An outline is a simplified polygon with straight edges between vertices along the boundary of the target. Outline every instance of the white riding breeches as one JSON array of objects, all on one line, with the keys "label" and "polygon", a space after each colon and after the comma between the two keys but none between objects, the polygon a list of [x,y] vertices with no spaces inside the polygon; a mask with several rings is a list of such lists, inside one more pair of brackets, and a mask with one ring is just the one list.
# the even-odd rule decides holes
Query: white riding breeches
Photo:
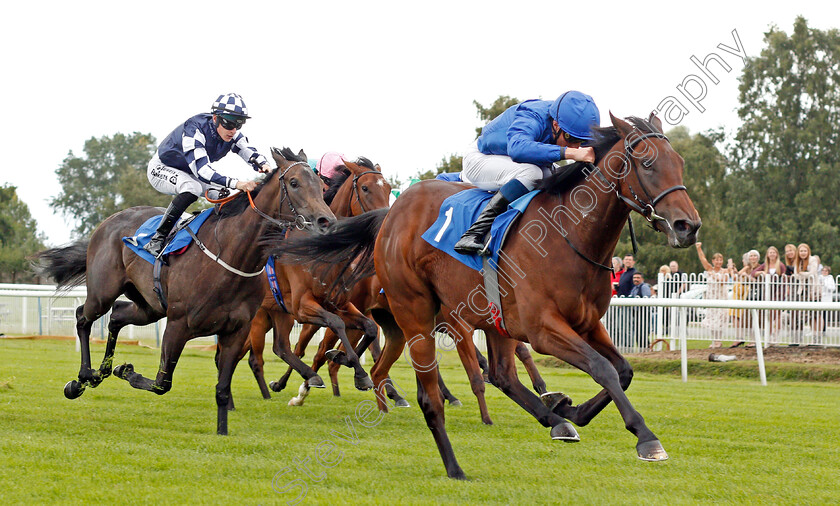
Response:
[{"label": "white riding breeches", "polygon": [[474,185],[480,189],[490,191],[498,191],[504,184],[516,178],[529,190],[533,190],[544,176],[543,169],[533,164],[515,162],[507,155],[488,155],[478,151],[477,142],[474,142],[466,152],[463,158],[462,172],[461,177],[463,181]]},{"label": "white riding breeches", "polygon": [[174,195],[187,192],[199,197],[203,196],[206,190],[211,189],[218,189],[217,185],[209,185],[198,180],[189,173],[164,165],[156,153],[148,164],[147,173],[147,177],[152,186],[158,191],[165,194]]}]

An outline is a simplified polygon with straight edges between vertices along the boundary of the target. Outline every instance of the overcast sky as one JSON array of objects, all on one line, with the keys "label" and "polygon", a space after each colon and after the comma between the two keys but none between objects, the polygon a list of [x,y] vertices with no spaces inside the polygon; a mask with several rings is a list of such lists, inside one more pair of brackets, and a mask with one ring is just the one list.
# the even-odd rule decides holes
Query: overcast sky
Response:
[{"label": "overcast sky", "polygon": [[[150,133],[160,142],[180,121],[208,109],[219,93],[241,93],[252,116],[242,132],[266,155],[271,146],[304,149],[310,158],[318,158],[326,151],[340,151],[353,158],[362,154],[381,164],[385,173],[405,179],[419,169],[432,169],[444,156],[462,153],[480,124],[472,100],[488,105],[500,95],[552,100],[569,88],[593,95],[607,125],[609,110],[619,116],[646,115],[671,95],[690,111],[680,122],[694,132],[723,126],[728,133],[737,129],[737,86],[743,63],[739,57],[719,48],[720,43],[737,50],[734,29],[747,56],[757,56],[764,45],[763,34],[774,24],[790,34],[795,16],[804,15],[811,27],[826,29],[840,25],[839,4],[823,1],[702,2],[424,1],[420,2],[312,1],[107,2],[13,2],[5,4],[0,40],[3,51],[0,87],[7,138],[0,183],[14,184],[52,246],[69,241],[73,220],[52,212],[47,201],[61,192],[54,173],[70,150],[79,157],[88,138],[135,132]],[[701,112],[676,89],[691,74],[703,79],[706,89]],[[720,83],[715,84],[689,60],[693,55],[702,60],[714,52],[732,69],[728,73],[714,61],[708,66]],[[216,168],[232,175],[250,174],[241,159],[232,154]],[[687,83],[687,93],[700,95],[700,83]]]}]

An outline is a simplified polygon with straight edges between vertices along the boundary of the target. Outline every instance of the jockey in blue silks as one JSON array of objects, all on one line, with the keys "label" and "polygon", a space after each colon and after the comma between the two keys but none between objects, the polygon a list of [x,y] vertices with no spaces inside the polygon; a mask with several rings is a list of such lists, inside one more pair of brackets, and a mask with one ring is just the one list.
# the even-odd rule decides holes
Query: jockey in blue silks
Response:
[{"label": "jockey in blue silks", "polygon": [[240,131],[245,122],[249,118],[247,108],[241,96],[232,93],[219,96],[212,106],[210,113],[199,114],[188,119],[169,134],[160,145],[148,165],[147,178],[158,192],[175,196],[165,213],[156,232],[144,248],[156,258],[160,255],[167,236],[182,213],[208,189],[222,187],[247,191],[255,189],[258,183],[254,181],[242,181],[221,175],[210,166],[232,151],[238,155],[260,172],[269,172],[271,168],[265,157],[259,154]]},{"label": "jockey in blue silks", "polygon": [[582,142],[593,139],[591,128],[600,126],[600,113],[592,97],[578,91],[568,91],[553,101],[531,100],[512,106],[484,127],[480,136],[463,158],[462,180],[483,190],[498,191],[490,200],[475,222],[454,246],[455,251],[464,254],[482,254],[485,247],[484,240],[496,216],[505,211],[510,203],[534,189],[544,176],[550,174],[552,163],[565,159],[594,163],[594,150],[590,147],[580,147]]}]

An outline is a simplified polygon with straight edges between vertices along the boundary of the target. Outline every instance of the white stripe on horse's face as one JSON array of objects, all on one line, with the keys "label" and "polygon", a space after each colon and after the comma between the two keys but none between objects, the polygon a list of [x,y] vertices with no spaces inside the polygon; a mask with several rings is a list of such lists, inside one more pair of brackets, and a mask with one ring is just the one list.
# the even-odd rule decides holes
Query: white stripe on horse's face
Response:
[{"label": "white stripe on horse's face", "polygon": [[376,184],[380,186],[380,187],[384,186],[385,181],[383,180],[385,179],[379,179]]}]

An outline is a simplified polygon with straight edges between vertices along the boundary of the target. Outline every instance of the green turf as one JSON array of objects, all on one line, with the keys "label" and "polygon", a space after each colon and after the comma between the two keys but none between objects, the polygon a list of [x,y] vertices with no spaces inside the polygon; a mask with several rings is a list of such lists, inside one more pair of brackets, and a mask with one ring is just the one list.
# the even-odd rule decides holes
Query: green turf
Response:
[{"label": "green turf", "polygon": [[[72,402],[63,398],[62,386],[78,372],[78,357],[70,341],[0,341],[0,494],[3,504],[64,503],[157,504],[283,504],[294,499],[304,482],[307,488],[303,503],[408,504],[449,503],[472,504],[685,504],[715,502],[736,503],[815,504],[836,502],[840,467],[840,384],[772,381],[767,388],[747,379],[691,379],[688,383],[666,376],[638,373],[627,393],[672,457],[663,463],[645,463],[635,458],[635,437],[627,431],[613,405],[580,431],[582,442],[573,445],[550,441],[547,430],[497,390],[488,386],[488,404],[495,426],[482,425],[464,373],[452,355],[444,355],[444,378],[465,407],[447,410],[447,426],[453,447],[469,481],[447,480],[433,440],[416,405],[413,372],[402,360],[395,367],[393,377],[408,393],[412,408],[393,411],[368,428],[360,422],[373,394],[353,391],[350,371],[342,372],[344,397],[333,399],[328,390],[314,390],[304,407],[288,407],[289,390],[262,401],[246,363],[241,363],[233,382],[237,410],[230,415],[230,437],[215,436],[214,367],[211,352],[186,351],[180,360],[171,392],[163,396],[135,390],[122,380],[111,378]],[[599,390],[588,376],[573,370],[541,367],[549,387],[569,393],[577,403]],[[159,359],[158,350],[118,346],[116,363],[131,362],[143,375],[154,376]],[[282,366],[274,357],[266,362],[270,379],[279,375]],[[328,469],[315,461],[318,450],[324,462],[335,461]],[[94,346],[94,362],[100,360],[103,346]],[[312,476],[294,467],[306,461]]]}]

